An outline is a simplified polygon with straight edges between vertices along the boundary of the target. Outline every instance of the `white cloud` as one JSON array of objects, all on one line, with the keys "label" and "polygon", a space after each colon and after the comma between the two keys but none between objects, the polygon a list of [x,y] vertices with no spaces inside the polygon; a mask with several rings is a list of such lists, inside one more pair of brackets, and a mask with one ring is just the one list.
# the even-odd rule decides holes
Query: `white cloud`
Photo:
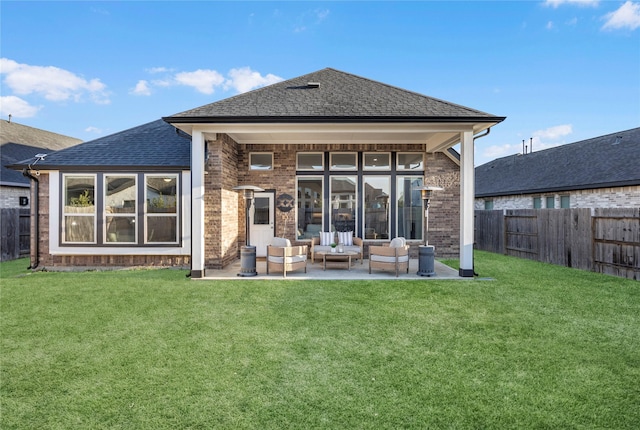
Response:
[{"label": "white cloud", "polygon": [[567,4],[588,7],[594,7],[598,6],[599,0],[545,0],[543,5],[556,8],[563,4]]},{"label": "white cloud", "polygon": [[263,86],[272,84],[283,80],[282,78],[272,74],[268,74],[264,76],[248,67],[232,68],[227,74],[227,77],[215,70],[209,69],[199,69],[195,71],[189,71],[170,74],[170,69],[160,68],[147,69],[147,73],[165,73],[165,76],[160,76],[156,79],[148,80],[143,79],[139,80],[134,89],[130,90],[130,94],[137,95],[149,95],[153,92],[154,88],[165,88],[178,85],[187,86],[191,87],[204,94],[212,94],[219,88],[225,91],[232,89],[239,93],[242,93]]},{"label": "white cloud", "polygon": [[268,74],[264,77],[257,72],[252,70],[248,67],[244,67],[240,68],[232,69],[228,72],[229,79],[226,80],[225,84],[225,88],[233,88],[240,93],[246,92],[258,87],[269,85],[282,81],[284,79],[272,74]]},{"label": "white cloud", "polygon": [[561,138],[570,134],[573,132],[571,123],[570,124],[555,126],[542,130],[538,130],[533,132],[532,137],[542,139],[548,139],[555,140]]},{"label": "white cloud", "polygon": [[623,29],[627,28],[631,30],[634,30],[640,27],[640,3],[634,3],[630,1],[626,1],[620,8],[613,12],[607,14],[602,18],[606,21],[602,28],[604,30],[608,30]]},{"label": "white cloud", "polygon": [[2,96],[0,99],[0,108],[1,116],[5,117],[6,116],[11,115],[18,118],[26,118],[35,116],[38,111],[43,107],[41,106],[32,106],[26,101],[16,96]]},{"label": "white cloud", "polygon": [[547,31],[548,30],[552,30],[554,27],[553,21],[549,21],[546,26]]},{"label": "white cloud", "polygon": [[143,96],[147,96],[151,95],[151,88],[149,87],[149,83],[145,80],[139,80],[135,87],[130,91],[130,94]]},{"label": "white cloud", "polygon": [[153,67],[145,70],[148,71],[146,72],[153,74],[170,72],[171,70],[171,69],[164,67]]},{"label": "white cloud", "polygon": [[218,72],[214,70],[204,69],[199,69],[192,72],[180,72],[175,75],[175,81],[179,84],[193,87],[198,91],[205,94],[211,94],[214,92],[215,88],[223,84],[225,80],[223,76]]},{"label": "white cloud", "polygon": [[521,146],[512,144],[505,144],[503,145],[492,145],[484,149],[482,153],[482,157],[490,160],[493,159],[516,153],[521,152]]},{"label": "white cloud", "polygon": [[102,134],[102,130],[98,128],[93,126],[90,126],[84,129],[85,132],[97,134]]},{"label": "white cloud", "polygon": [[78,102],[87,94],[96,104],[109,104],[109,95],[104,84],[98,79],[87,80],[69,71],[53,66],[34,66],[20,63],[3,57],[0,61],[0,73],[5,75],[4,82],[14,93],[21,95],[38,94],[48,100],[57,102],[71,100]]}]

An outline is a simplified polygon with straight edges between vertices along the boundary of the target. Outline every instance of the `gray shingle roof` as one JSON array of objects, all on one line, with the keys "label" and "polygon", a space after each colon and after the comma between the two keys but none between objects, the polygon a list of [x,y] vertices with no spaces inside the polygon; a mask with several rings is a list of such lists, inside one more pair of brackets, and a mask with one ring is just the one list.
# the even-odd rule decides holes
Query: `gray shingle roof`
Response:
[{"label": "gray shingle roof", "polygon": [[[478,122],[501,121],[505,118],[433,98],[330,68],[326,68],[321,70],[180,113],[164,119],[170,122],[178,123],[187,122],[274,122],[297,121],[311,122],[326,121],[368,121],[373,120],[396,121],[474,121]],[[317,87],[308,83],[320,84]]]},{"label": "gray shingle roof", "polygon": [[81,143],[82,140],[67,136],[31,127],[17,123],[4,120],[0,120],[0,184],[4,185],[29,187],[29,179],[23,176],[21,172],[6,167],[22,160],[30,158],[40,153],[49,153],[53,151],[60,150]]},{"label": "gray shingle roof", "polygon": [[494,160],[475,168],[476,190],[476,197],[484,197],[551,192],[621,186],[640,185],[640,128],[627,130],[523,155],[514,155]]},{"label": "gray shingle roof", "polygon": [[[50,154],[42,161],[38,161],[35,167],[45,169],[76,170],[85,169],[92,170],[103,167],[114,169],[166,168],[190,168],[190,137],[182,133],[178,134],[174,127],[162,120],[157,120],[152,122]],[[24,160],[18,165],[26,165],[34,160]]]}]

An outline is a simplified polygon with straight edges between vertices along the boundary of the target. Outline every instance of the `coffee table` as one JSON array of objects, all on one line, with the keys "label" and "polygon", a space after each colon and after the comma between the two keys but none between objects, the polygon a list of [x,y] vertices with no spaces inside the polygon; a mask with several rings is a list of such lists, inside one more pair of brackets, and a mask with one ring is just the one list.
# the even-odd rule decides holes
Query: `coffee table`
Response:
[{"label": "coffee table", "polygon": [[322,256],[323,266],[323,270],[327,271],[326,268],[327,262],[332,263],[347,263],[347,269],[350,270],[352,257],[360,255],[358,252],[350,251],[345,251],[343,252],[318,252],[317,254]]}]

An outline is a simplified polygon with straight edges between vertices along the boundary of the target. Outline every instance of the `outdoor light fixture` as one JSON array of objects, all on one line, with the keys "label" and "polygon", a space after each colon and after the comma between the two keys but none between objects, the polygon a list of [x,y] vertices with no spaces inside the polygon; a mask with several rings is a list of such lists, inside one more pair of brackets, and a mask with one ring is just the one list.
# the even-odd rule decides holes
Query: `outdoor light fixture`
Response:
[{"label": "outdoor light fixture", "polygon": [[424,203],[424,213],[423,232],[425,240],[424,245],[419,246],[419,269],[417,273],[420,276],[430,276],[435,275],[434,265],[435,251],[435,247],[428,245],[428,226],[429,206],[429,202],[432,197],[434,192],[443,190],[443,188],[434,186],[425,186],[418,187],[413,189],[421,191],[421,196]]},{"label": "outdoor light fixture", "polygon": [[250,245],[250,211],[255,192],[261,192],[265,190],[257,186],[247,185],[233,187],[233,190],[240,192],[241,190],[245,203],[246,220],[245,229],[245,245],[241,249],[241,271],[238,276],[257,276],[256,265],[256,247]]}]

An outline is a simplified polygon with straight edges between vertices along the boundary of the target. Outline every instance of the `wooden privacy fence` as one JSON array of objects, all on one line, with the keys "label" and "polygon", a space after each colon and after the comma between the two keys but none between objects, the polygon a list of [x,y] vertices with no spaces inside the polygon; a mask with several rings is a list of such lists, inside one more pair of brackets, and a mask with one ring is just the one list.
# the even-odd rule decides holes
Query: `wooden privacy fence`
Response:
[{"label": "wooden privacy fence", "polygon": [[640,280],[640,208],[585,209],[531,209],[495,211],[476,211],[475,222],[476,248],[539,261]]},{"label": "wooden privacy fence", "polygon": [[30,251],[30,209],[23,209],[4,208],[0,210],[0,237],[1,261],[6,261],[28,256]]}]

